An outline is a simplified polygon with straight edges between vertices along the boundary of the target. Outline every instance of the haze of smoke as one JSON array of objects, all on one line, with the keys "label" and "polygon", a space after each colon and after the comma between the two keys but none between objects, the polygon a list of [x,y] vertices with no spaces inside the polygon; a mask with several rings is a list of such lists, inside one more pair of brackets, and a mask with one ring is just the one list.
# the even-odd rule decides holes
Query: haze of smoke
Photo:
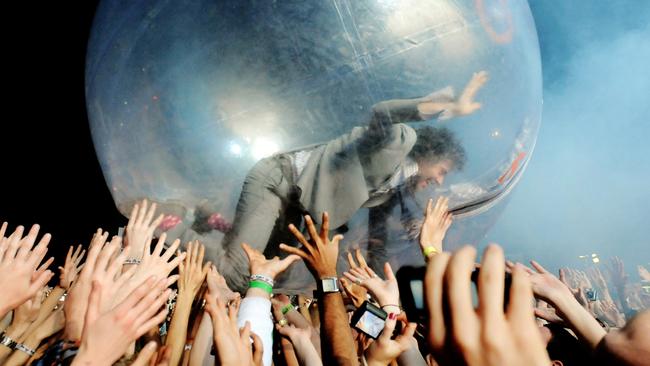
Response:
[{"label": "haze of smoke", "polygon": [[650,261],[650,188],[650,31],[646,16],[650,13],[650,3],[621,1],[585,13],[585,2],[546,1],[544,5],[532,2],[541,44],[545,89],[543,120],[536,149],[527,171],[502,217],[488,236],[487,240],[502,243],[511,257],[520,260],[536,258],[555,269],[560,266],[578,264],[578,255],[596,253],[605,258],[615,255],[621,256],[630,270],[636,265]]}]

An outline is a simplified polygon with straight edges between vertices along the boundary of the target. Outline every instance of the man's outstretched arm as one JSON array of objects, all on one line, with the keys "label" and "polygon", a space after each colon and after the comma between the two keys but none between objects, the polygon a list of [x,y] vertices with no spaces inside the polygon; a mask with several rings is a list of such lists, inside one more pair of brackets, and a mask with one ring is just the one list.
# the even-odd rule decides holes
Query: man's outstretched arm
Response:
[{"label": "man's outstretched arm", "polygon": [[368,139],[377,143],[387,142],[392,139],[393,124],[428,120],[435,118],[445,120],[471,114],[481,108],[481,104],[474,101],[475,95],[488,80],[488,74],[484,70],[474,74],[459,97],[455,97],[453,89],[449,86],[421,98],[405,99],[396,99],[379,102],[372,107],[372,113],[367,134]]}]

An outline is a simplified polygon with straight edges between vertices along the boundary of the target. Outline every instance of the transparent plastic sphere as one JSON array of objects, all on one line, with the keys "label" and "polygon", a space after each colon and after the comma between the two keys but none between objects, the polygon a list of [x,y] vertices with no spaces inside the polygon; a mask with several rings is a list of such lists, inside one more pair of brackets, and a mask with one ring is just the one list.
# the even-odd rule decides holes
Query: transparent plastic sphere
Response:
[{"label": "transparent plastic sphere", "polygon": [[[541,120],[542,88],[539,48],[535,27],[527,2],[499,0],[403,0],[259,1],[224,0],[136,1],[103,0],[98,7],[87,53],[86,95],[93,139],[101,166],[117,207],[127,217],[135,201],[147,197],[176,214],[185,226],[197,228],[196,217],[207,219],[209,230],[202,230],[207,245],[216,246],[232,226],[244,179],[260,159],[315,144],[327,143],[370,123],[374,105],[382,101],[425,97],[438,90],[444,101],[458,102],[470,80],[478,74],[488,78],[472,98],[475,110],[465,114],[448,109],[426,121],[405,121],[415,130],[428,126],[444,127],[452,131],[464,147],[467,162],[461,171],[451,170],[440,185],[432,184],[390,210],[383,239],[392,243],[380,248],[396,266],[423,263],[417,244],[417,226],[428,198],[448,195],[455,220],[445,246],[479,242],[494,221],[498,210],[492,210],[513,188],[531,156]],[[346,218],[346,237],[341,250],[359,246],[365,249],[374,236],[368,229],[368,208],[360,207],[352,217]],[[294,287],[306,286],[297,280]]]}]

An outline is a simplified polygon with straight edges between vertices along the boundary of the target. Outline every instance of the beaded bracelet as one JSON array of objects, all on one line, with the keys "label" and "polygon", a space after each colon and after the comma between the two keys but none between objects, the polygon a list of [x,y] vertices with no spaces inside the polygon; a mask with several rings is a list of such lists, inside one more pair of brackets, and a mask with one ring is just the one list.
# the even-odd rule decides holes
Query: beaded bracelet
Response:
[{"label": "beaded bracelet", "polygon": [[274,286],[274,281],[272,278],[265,275],[257,274],[255,274],[250,276],[250,281],[261,281],[266,283],[272,287]]}]

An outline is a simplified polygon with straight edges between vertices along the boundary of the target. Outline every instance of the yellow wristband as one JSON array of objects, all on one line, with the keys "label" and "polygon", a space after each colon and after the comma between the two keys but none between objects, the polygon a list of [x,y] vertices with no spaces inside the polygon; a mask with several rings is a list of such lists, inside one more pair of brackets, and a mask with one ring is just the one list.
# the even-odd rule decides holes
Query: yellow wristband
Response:
[{"label": "yellow wristband", "polygon": [[440,252],[433,246],[428,246],[423,249],[423,253],[425,258],[427,258],[431,256],[432,255],[438,254]]}]

